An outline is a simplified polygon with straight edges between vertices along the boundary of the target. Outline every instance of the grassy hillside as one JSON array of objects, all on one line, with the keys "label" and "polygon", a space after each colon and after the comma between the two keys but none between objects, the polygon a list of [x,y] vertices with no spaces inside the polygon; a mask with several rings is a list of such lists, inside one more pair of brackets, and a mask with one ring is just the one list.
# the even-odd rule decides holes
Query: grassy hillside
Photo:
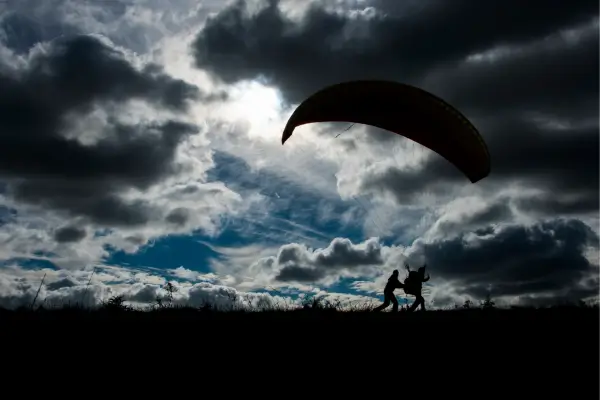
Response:
[{"label": "grassy hillside", "polygon": [[[220,311],[209,308],[157,306],[149,310],[139,310],[127,306],[118,298],[114,298],[94,310],[76,307],[0,310],[0,324],[10,336],[11,348],[28,349],[49,359],[48,352],[77,354],[82,363],[93,362],[80,355],[89,354],[112,363],[107,369],[135,364],[130,373],[152,374],[152,368],[173,368],[173,373],[192,363],[193,374],[214,375],[239,373],[252,375],[264,370],[264,374],[316,375],[306,383],[312,388],[323,385],[337,385],[341,372],[350,386],[336,389],[352,392],[375,385],[378,379],[400,386],[412,381],[435,378],[437,383],[418,389],[430,393],[438,391],[447,396],[458,389],[462,394],[484,390],[511,396],[562,397],[581,399],[598,399],[599,308],[579,305],[538,308],[497,309],[491,306],[420,312],[372,313],[368,308],[344,311],[318,303],[297,310]],[[491,383],[497,387],[480,387]],[[330,383],[318,383],[323,378]]]},{"label": "grassy hillside", "polygon": [[110,323],[112,321],[123,323],[127,321],[157,323],[184,321],[190,323],[209,321],[229,322],[233,323],[258,321],[278,323],[284,321],[288,323],[322,323],[328,321],[332,323],[370,323],[403,324],[431,323],[440,324],[453,323],[458,330],[472,328],[471,324],[494,323],[528,326],[532,324],[547,323],[586,325],[594,326],[600,321],[599,306],[584,303],[556,305],[549,307],[520,307],[498,308],[490,299],[478,305],[468,302],[460,306],[456,305],[453,308],[408,312],[406,305],[396,313],[391,312],[391,306],[382,312],[373,312],[374,304],[357,305],[350,308],[342,308],[340,305],[315,299],[295,307],[268,307],[252,308],[246,305],[226,308],[219,308],[208,303],[201,307],[184,306],[161,302],[143,308],[128,305],[122,296],[114,296],[97,307],[83,307],[78,304],[49,307],[40,306],[19,308],[14,310],[0,308],[0,317],[3,322],[50,322],[65,323],[77,321]]},{"label": "grassy hillside", "polygon": [[[120,297],[114,297],[95,308],[85,308],[75,305],[49,308],[39,307],[33,309],[24,307],[16,310],[0,309],[0,323],[17,328],[32,324],[52,324],[55,329],[72,324],[100,324],[104,326],[137,326],[142,323],[155,329],[175,330],[182,328],[201,328],[206,335],[226,329],[237,330],[250,325],[255,332],[284,325],[293,332],[310,328],[341,330],[349,329],[350,334],[363,331],[367,332],[396,330],[397,336],[434,336],[442,332],[445,337],[479,336],[488,340],[501,339],[505,342],[515,335],[524,338],[539,332],[541,344],[546,337],[550,340],[576,336],[579,343],[587,341],[589,345],[597,345],[600,317],[598,305],[575,304],[541,308],[525,307],[497,308],[491,303],[473,306],[468,303],[452,309],[409,312],[402,308],[396,313],[391,312],[391,307],[382,312],[372,312],[373,306],[358,306],[349,310],[340,308],[336,305],[314,301],[301,307],[281,309],[272,308],[251,309],[247,307],[221,310],[211,306],[192,307],[160,303],[144,309],[130,306]],[[524,341],[515,339],[515,344]]]}]

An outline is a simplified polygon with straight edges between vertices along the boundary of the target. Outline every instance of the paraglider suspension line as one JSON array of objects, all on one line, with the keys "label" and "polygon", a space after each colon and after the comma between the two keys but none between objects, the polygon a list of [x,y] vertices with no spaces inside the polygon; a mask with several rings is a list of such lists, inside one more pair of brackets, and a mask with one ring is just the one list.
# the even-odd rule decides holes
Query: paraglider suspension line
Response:
[{"label": "paraglider suspension line", "polygon": [[335,138],[339,137],[341,134],[347,131],[355,125],[355,123],[352,123],[351,125],[346,128],[346,129],[335,136]]}]

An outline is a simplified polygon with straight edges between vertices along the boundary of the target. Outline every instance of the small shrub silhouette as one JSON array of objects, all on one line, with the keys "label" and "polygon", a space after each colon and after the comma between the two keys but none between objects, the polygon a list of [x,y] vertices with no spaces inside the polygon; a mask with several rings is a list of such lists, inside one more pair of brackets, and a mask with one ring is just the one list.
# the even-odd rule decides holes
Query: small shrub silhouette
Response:
[{"label": "small shrub silhouette", "polygon": [[491,295],[489,292],[486,296],[486,299],[481,302],[481,308],[484,309],[488,310],[496,308],[495,307],[495,302],[491,300]]},{"label": "small shrub silhouette", "polygon": [[125,300],[123,295],[118,295],[120,296],[115,296],[111,297],[106,301],[102,303],[100,309],[104,311],[118,312],[127,311],[132,311],[134,308],[125,304]]}]

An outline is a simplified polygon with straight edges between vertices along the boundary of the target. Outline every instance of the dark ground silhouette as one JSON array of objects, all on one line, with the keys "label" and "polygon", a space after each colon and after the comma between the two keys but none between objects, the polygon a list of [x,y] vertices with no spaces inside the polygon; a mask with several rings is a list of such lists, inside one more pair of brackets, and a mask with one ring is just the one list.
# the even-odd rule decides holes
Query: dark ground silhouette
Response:
[{"label": "dark ground silhouette", "polygon": [[[334,386],[336,394],[366,390],[374,393],[385,386],[381,379],[383,373],[389,382],[401,388],[399,398],[408,393],[404,385],[418,385],[421,395],[428,397],[474,394],[479,398],[502,395],[515,399],[525,396],[583,399],[598,399],[599,353],[599,308],[580,305],[534,308],[497,309],[493,305],[421,312],[374,312],[370,309],[345,312],[318,301],[293,311],[221,312],[206,306],[202,308],[161,306],[149,312],[128,308],[118,298],[93,311],[80,308],[0,310],[1,331],[8,349],[19,349],[19,357],[28,369],[32,360],[64,359],[68,354],[76,368],[96,364],[119,369],[132,368],[131,375],[140,374],[140,382],[146,382],[159,369],[193,368],[193,379],[208,379],[207,375],[228,376],[235,382],[259,371],[270,377],[281,373],[306,388],[323,390]],[[286,393],[294,393],[294,386],[289,386]]]}]

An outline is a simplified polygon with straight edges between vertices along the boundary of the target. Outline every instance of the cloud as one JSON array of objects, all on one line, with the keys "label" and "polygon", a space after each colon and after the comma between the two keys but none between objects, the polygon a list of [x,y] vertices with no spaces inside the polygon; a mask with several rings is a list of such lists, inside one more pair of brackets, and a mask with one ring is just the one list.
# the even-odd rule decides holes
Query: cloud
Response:
[{"label": "cloud", "polygon": [[[37,306],[55,307],[70,304],[84,304],[88,306],[97,306],[115,296],[122,296],[127,303],[140,307],[146,307],[155,303],[157,298],[166,299],[165,285],[167,281],[165,277],[122,267],[99,266],[93,270],[66,271],[42,269],[36,270],[28,270],[14,266],[4,267],[0,276],[0,306],[13,309],[22,306],[30,306],[44,276],[44,281],[36,302]],[[281,307],[293,307],[299,305],[299,299],[266,293],[246,292],[217,283],[211,283],[207,281],[192,283],[185,281],[170,281],[175,289],[173,300],[175,304],[197,307],[209,305],[221,309],[239,308],[244,309],[265,309]],[[356,301],[356,296],[337,294],[343,298],[350,298]],[[336,296],[334,293],[327,296]]]},{"label": "cloud", "polygon": [[[44,253],[44,260],[60,267],[77,268],[98,262],[116,249],[134,253],[151,239],[170,233],[188,233],[198,229],[209,235],[218,232],[226,214],[234,215],[245,207],[239,195],[220,182],[206,182],[206,171],[214,166],[203,132],[190,117],[191,108],[212,100],[213,95],[184,80],[169,75],[161,65],[151,62],[151,58],[117,46],[104,36],[75,34],[61,36],[49,42],[39,43],[16,55],[8,51],[0,70],[0,128],[4,133],[0,139],[0,204],[8,210],[10,217],[0,227],[5,259],[36,257]],[[21,29],[37,21],[24,19],[19,22]],[[48,11],[35,9],[42,14]]]},{"label": "cloud", "polygon": [[[297,2],[293,1],[180,1],[167,9],[160,1],[91,3],[62,0],[49,3],[28,0],[0,7],[0,203],[0,303],[10,305],[31,303],[44,272],[49,274],[40,296],[48,302],[88,301],[92,305],[120,293],[133,304],[147,304],[164,295],[165,279],[177,279],[176,302],[200,305],[211,299],[224,306],[282,301],[272,294],[247,292],[257,290],[305,299],[311,293],[352,304],[360,295],[325,292],[341,290],[369,295],[380,294],[389,273],[409,257],[411,263],[429,262],[433,280],[425,287],[427,301],[438,307],[481,297],[491,290],[506,302],[535,304],[596,295],[597,287],[598,158],[598,3],[584,0],[567,7],[555,0],[542,7],[513,0],[481,4],[465,0],[404,2],[389,0]],[[488,144],[492,159],[491,176],[472,186],[452,165],[434,153],[373,127],[354,126],[335,138],[348,124],[324,124],[300,127],[291,144],[282,148],[277,137],[294,104],[323,86],[345,79],[388,78],[423,87],[455,105],[476,125]],[[175,233],[173,240],[196,241],[200,232],[214,254],[203,273],[186,268],[145,270],[98,265],[119,250],[134,258],[156,239]],[[87,287],[93,265],[99,267]]]},{"label": "cloud", "polygon": [[[3,44],[18,54],[26,54],[37,44],[41,42],[49,41],[66,34],[75,34],[79,33],[77,27],[67,22],[54,18],[37,18],[31,14],[21,13],[14,10],[3,10],[0,20],[0,39],[2,39]],[[30,5],[34,6],[30,10],[36,8],[34,3]],[[49,12],[51,7],[46,10]]]},{"label": "cloud", "polygon": [[335,238],[326,249],[311,251],[302,245],[294,244],[282,246],[279,251],[276,260],[277,265],[281,268],[275,279],[280,281],[317,282],[326,276],[342,269],[352,269],[375,265],[381,265],[383,261],[381,246],[377,239],[371,239],[363,243],[355,245],[349,239]]},{"label": "cloud", "polygon": [[[476,122],[491,151],[492,173],[481,186],[505,185],[506,180],[531,185],[545,191],[569,191],[570,199],[559,199],[544,206],[583,212],[597,211],[598,178],[596,165],[598,158],[597,114],[598,106],[598,4],[587,0],[571,7],[554,9],[503,1],[487,7],[464,1],[451,5],[438,1],[429,1],[417,7],[387,1],[365,2],[359,8],[373,7],[378,12],[357,14],[350,9],[340,10],[312,3],[300,19],[287,15],[279,1],[266,2],[258,11],[243,1],[237,1],[209,20],[198,34],[192,48],[197,66],[230,83],[259,78],[279,88],[288,100],[296,103],[322,86],[349,79],[386,78],[421,85],[455,104]],[[386,155],[388,162],[376,163],[340,174],[342,188],[350,179],[355,193],[390,194],[395,202],[404,205],[420,201],[423,194],[439,197],[454,197],[454,188],[466,182],[453,166],[436,154],[426,151],[421,164],[400,165]],[[356,137],[363,154],[370,142],[391,140],[394,136],[371,128],[367,136]],[[536,15],[535,23],[526,22],[524,15]],[[462,23],[465,19],[479,22],[475,25]],[[560,123],[567,125],[558,133],[556,125]],[[541,64],[556,66],[539,70]],[[592,121],[587,125],[577,124],[584,121]]]},{"label": "cloud", "polygon": [[[543,115],[554,115],[561,119],[587,118],[598,111],[598,39],[598,11],[577,24],[557,26],[555,31],[542,36],[534,36],[520,43],[511,44],[501,43],[469,56],[457,65],[433,69],[423,82],[424,87],[433,91],[443,98],[452,99],[452,103],[468,114],[477,118],[513,114],[539,113]],[[554,67],[540,70],[542,65],[551,65]]]},{"label": "cloud", "polygon": [[[497,190],[508,185],[520,185],[528,189],[544,193],[555,193],[553,198],[546,197],[542,200],[533,200],[523,191],[520,196],[526,197],[517,202],[526,211],[531,210],[536,203],[551,213],[562,211],[573,213],[597,212],[598,208],[599,175],[597,166],[599,157],[599,141],[596,126],[569,129],[567,133],[554,128],[541,126],[534,121],[525,119],[507,119],[489,126],[487,139],[491,152],[492,173],[485,180],[477,184],[477,188]],[[433,194],[452,197],[456,195],[455,187],[465,182],[465,178],[445,159],[435,153],[430,152],[419,166],[408,168],[401,168],[390,162],[377,165],[363,170],[355,182],[362,191],[389,195],[400,204],[410,204],[424,194]]]},{"label": "cloud", "polygon": [[[294,287],[305,291],[320,287],[324,288],[332,285],[344,278],[352,278],[365,277],[374,278],[382,276],[390,272],[403,260],[402,247],[385,245],[377,238],[371,238],[359,243],[354,243],[346,238],[334,238],[326,247],[313,249],[299,243],[291,243],[283,245],[278,248],[264,249],[261,256],[255,253],[253,262],[249,258],[250,265],[246,264],[241,270],[253,284],[263,287],[279,288]],[[253,287],[249,284],[240,283],[245,287]],[[223,271],[229,270],[222,265]]]},{"label": "cloud", "polygon": [[598,249],[598,235],[588,226],[576,219],[550,219],[527,225],[510,224],[484,226],[472,232],[467,232],[451,238],[440,238],[429,242],[419,239],[406,251],[409,259],[427,263],[433,278],[449,281],[464,294],[477,298],[483,298],[488,291],[497,297],[538,296],[545,296],[552,299],[567,298],[574,300],[598,295],[598,280],[592,278],[598,274],[598,260],[588,256],[590,249]]},{"label": "cloud", "polygon": [[483,227],[494,226],[497,224],[504,224],[513,222],[516,218],[515,212],[511,206],[510,197],[504,195],[500,195],[496,198],[468,197],[462,197],[446,204],[443,208],[442,206],[434,215],[438,218],[429,225],[427,232],[423,234],[423,238],[432,239],[453,237],[453,236],[475,231]]},{"label": "cloud", "polygon": [[36,0],[25,0],[0,4],[0,38],[12,49],[20,54],[28,52],[36,43],[50,41],[65,35],[96,33],[107,37],[117,44],[128,48],[138,53],[147,53],[163,38],[190,27],[200,25],[206,16],[221,6],[221,0],[205,0],[201,2],[190,0],[182,0],[172,4],[166,10],[162,1],[146,1],[112,0],[108,2],[90,2],[82,3],[76,0],[54,0],[50,2],[40,2]]},{"label": "cloud", "polygon": [[75,123],[80,119],[88,117],[97,105],[106,103],[113,105],[139,99],[176,111],[185,111],[187,101],[195,98],[198,92],[195,87],[165,75],[151,65],[139,71],[117,50],[101,39],[90,36],[78,36],[55,41],[44,50],[33,51],[26,67],[15,74],[0,73],[0,84],[4,89],[0,95],[0,127],[5,133],[0,139],[0,173],[8,184],[7,194],[18,201],[67,212],[73,216],[81,216],[101,225],[135,225],[147,222],[153,209],[142,201],[128,200],[121,195],[130,188],[145,189],[176,170],[174,163],[175,151],[184,138],[195,133],[198,129],[189,124],[177,121],[138,123],[134,125],[119,122],[114,115],[108,115],[106,120],[98,121],[99,127],[87,126],[97,135],[92,138],[85,137],[88,133]]},{"label": "cloud", "polygon": [[[280,247],[276,255],[264,257],[250,266],[245,272],[257,274],[261,282],[270,282],[275,287],[284,287],[288,284],[319,285],[325,289],[345,278],[355,280],[352,288],[365,293],[380,293],[392,269],[400,269],[406,259],[412,266],[426,263],[433,278],[426,290],[428,300],[439,306],[461,303],[466,298],[481,300],[490,292],[501,301],[520,301],[522,305],[529,301],[541,304],[543,298],[548,303],[560,298],[574,300],[596,296],[598,288],[597,272],[599,265],[590,252],[599,247],[598,234],[578,219],[550,219],[527,225],[507,222],[501,215],[507,211],[499,203],[488,207],[474,208],[471,213],[462,210],[467,226],[457,230],[443,212],[441,219],[432,225],[431,231],[408,247],[386,246],[375,237],[356,245],[347,239],[335,238],[327,248],[311,249],[299,244],[289,244]],[[452,235],[446,235],[450,229],[454,231]],[[499,223],[489,224],[496,219]]]},{"label": "cloud", "polygon": [[85,229],[73,226],[67,226],[60,228],[55,232],[54,237],[57,242],[77,242],[83,239],[86,235]]},{"label": "cloud", "polygon": [[393,0],[366,2],[358,9],[341,11],[329,9],[313,1],[301,18],[291,18],[283,12],[279,1],[267,1],[259,11],[251,12],[247,1],[237,1],[207,21],[194,42],[193,49],[197,66],[210,72],[227,82],[263,77],[280,88],[289,100],[297,101],[323,86],[344,80],[366,78],[393,78],[416,82],[433,68],[458,63],[468,56],[501,45],[519,44],[589,20],[594,15],[598,14],[598,2],[585,0],[565,9],[563,2],[555,0],[541,8],[535,3],[525,4],[514,1],[494,1],[485,5],[464,1],[448,3],[441,1],[427,1],[417,8],[410,9]]},{"label": "cloud", "polygon": [[55,291],[59,290],[63,288],[70,288],[76,286],[77,286],[78,283],[72,279],[68,277],[67,278],[63,278],[49,283],[46,285],[47,290],[51,291]]}]

